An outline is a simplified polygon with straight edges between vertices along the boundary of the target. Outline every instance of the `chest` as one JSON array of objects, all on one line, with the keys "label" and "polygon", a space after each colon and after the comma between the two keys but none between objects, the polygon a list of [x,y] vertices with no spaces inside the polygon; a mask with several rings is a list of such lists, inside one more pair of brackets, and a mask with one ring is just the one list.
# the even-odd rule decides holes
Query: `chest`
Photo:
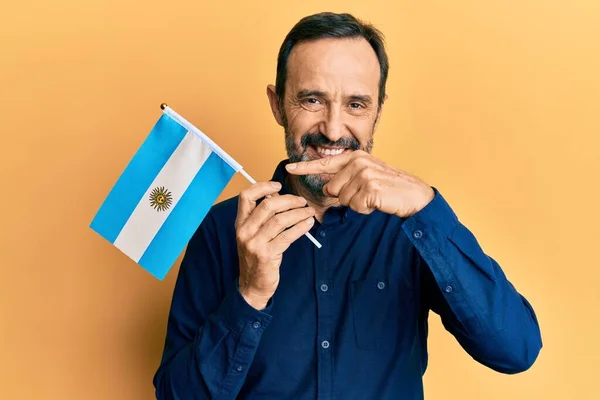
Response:
[{"label": "chest", "polygon": [[268,383],[270,388],[282,384],[288,388],[311,381],[311,374],[323,367],[323,360],[331,360],[333,370],[342,371],[347,368],[350,376],[358,363],[365,365],[365,360],[391,360],[410,350],[416,336],[420,313],[419,272],[415,264],[416,251],[399,226],[380,226],[375,229],[365,226],[354,227],[352,231],[340,231],[340,227],[313,231],[323,245],[319,250],[307,240],[285,254],[280,269],[280,284],[273,298],[272,323],[264,333],[251,372],[259,381],[276,375],[276,381]]}]

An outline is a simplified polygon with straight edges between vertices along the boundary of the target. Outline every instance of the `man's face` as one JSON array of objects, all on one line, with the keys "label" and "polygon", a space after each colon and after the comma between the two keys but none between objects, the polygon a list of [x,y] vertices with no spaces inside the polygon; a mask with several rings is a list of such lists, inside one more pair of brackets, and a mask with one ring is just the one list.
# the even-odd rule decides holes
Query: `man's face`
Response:
[{"label": "man's face", "polygon": [[[362,39],[325,39],[297,44],[293,49],[287,63],[288,73],[284,97],[281,109],[274,94],[274,87],[269,87],[269,96],[276,119],[285,129],[287,154],[291,162],[314,160],[325,157],[335,157],[342,153],[359,149],[370,152],[373,144],[373,134],[379,118],[378,96],[379,88],[380,67],[375,53],[367,41]],[[328,175],[299,176],[301,183],[317,197],[323,196],[322,188],[329,179]]]}]

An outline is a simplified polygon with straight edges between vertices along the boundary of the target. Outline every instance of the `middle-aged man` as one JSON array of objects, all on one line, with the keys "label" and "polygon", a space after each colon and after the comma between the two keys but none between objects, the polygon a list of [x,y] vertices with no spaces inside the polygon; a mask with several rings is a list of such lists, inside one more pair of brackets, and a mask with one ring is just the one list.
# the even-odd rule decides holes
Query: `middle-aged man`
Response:
[{"label": "middle-aged man", "polygon": [[[158,399],[423,399],[422,377],[427,367],[427,324],[429,309],[440,315],[444,326],[477,362],[508,375],[529,369],[543,345],[534,310],[507,279],[498,264],[484,253],[473,235],[461,222],[436,188],[371,156],[373,137],[384,106],[388,61],[380,32],[348,14],[323,13],[303,18],[289,33],[280,48],[275,86],[266,88],[274,118],[284,129],[288,159],[278,165],[271,181],[254,184],[236,197],[214,205],[189,243],[174,290],[163,358],[154,380]],[[309,231],[323,244],[320,249],[303,235]]]}]

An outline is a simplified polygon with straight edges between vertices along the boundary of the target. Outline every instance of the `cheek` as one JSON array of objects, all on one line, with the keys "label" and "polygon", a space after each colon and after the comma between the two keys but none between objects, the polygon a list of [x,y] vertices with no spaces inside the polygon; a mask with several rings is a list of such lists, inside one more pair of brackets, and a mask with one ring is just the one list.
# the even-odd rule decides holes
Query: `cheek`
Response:
[{"label": "cheek", "polygon": [[286,109],[286,113],[288,116],[288,120],[290,124],[301,125],[306,125],[315,124],[323,118],[323,111],[313,111],[307,110],[299,106],[294,106]]},{"label": "cheek", "polygon": [[319,123],[322,119],[322,112],[316,112],[308,111],[300,107],[294,107],[289,110],[288,117],[288,129],[292,132],[302,134],[313,130]]},{"label": "cheek", "polygon": [[359,142],[362,148],[364,148],[372,137],[373,133],[374,124],[374,120],[368,119],[358,119],[352,122],[349,128],[352,134]]}]

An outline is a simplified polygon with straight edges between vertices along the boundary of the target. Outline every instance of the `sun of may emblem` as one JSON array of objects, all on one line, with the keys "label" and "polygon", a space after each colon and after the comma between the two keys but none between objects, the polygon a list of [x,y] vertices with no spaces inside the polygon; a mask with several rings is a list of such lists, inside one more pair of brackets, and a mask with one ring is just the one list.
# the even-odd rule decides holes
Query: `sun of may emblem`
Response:
[{"label": "sun of may emblem", "polygon": [[159,211],[163,211],[168,209],[172,204],[172,195],[168,190],[161,186],[162,187],[157,187],[153,189],[150,195],[150,204],[155,210]]}]

